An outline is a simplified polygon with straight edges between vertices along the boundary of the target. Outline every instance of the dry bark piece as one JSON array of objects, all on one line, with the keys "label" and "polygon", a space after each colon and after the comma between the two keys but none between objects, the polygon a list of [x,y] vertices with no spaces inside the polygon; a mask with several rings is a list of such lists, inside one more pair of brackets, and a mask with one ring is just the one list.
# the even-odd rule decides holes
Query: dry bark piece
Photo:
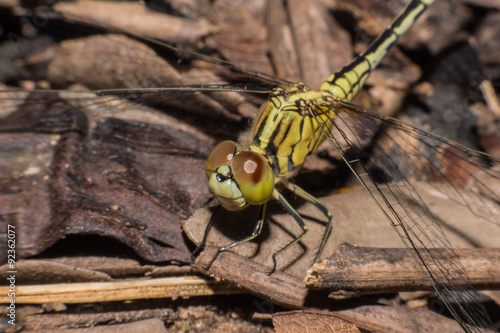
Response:
[{"label": "dry bark piece", "polygon": [[52,262],[63,264],[75,267],[88,269],[105,273],[111,276],[143,275],[151,272],[157,267],[152,265],[142,265],[139,261],[132,259],[109,257],[85,256],[87,257],[64,257],[51,259]]},{"label": "dry bark piece", "polygon": [[[20,261],[16,263],[16,268],[18,272],[16,278],[24,284],[62,283],[101,281],[111,281],[112,279],[108,274],[97,271],[60,263],[53,262],[46,260],[29,260],[25,261]],[[7,264],[0,267],[4,269],[0,275],[3,279],[9,276],[6,272],[9,270]]]},{"label": "dry bark piece", "polygon": [[[406,249],[382,249],[358,247],[345,243],[340,246],[331,257],[313,265],[308,272],[304,282],[307,287],[315,289],[327,289],[332,291],[331,297],[347,297],[373,293],[425,290],[433,290],[432,286],[414,260]],[[476,289],[499,289],[500,282],[497,278],[500,274],[495,268],[500,267],[500,249],[456,249],[452,252],[457,256],[466,270],[472,286]],[[438,261],[446,260],[448,256],[440,249],[432,249],[429,254]],[[420,254],[425,258],[429,255],[425,250]],[[449,281],[438,281],[445,284]],[[442,277],[435,276],[436,280]]]},{"label": "dry bark piece", "polygon": [[29,316],[26,321],[25,328],[25,332],[41,332],[39,331],[84,333],[91,332],[107,333],[124,332],[144,332],[159,333],[168,332],[165,327],[165,322],[171,322],[175,320],[175,314],[169,309],[163,309],[161,310],[129,311],[115,312],[100,314],[75,314],[71,315],[55,314],[45,314]]},{"label": "dry bark piece", "polygon": [[216,332],[265,333],[273,333],[272,329],[246,319],[246,315],[237,309],[255,311],[251,301],[257,301],[250,297],[240,296],[232,297],[228,296],[226,301],[218,302],[218,307],[206,306],[205,300],[185,300],[174,303],[167,304],[163,301],[124,302],[93,304],[74,306],[70,307],[67,313],[46,313],[38,315],[29,315],[22,322],[24,331],[37,332],[60,332],[64,330],[71,330],[70,332],[78,332],[85,329],[89,330],[108,327],[120,332],[155,332],[152,327],[134,325],[135,322],[145,323],[150,320],[158,320],[164,330],[166,326],[169,332],[206,332],[208,328]]},{"label": "dry bark piece", "polygon": [[[155,117],[156,124],[115,118],[100,119],[77,103],[76,108],[60,98],[49,94],[44,101],[40,95],[33,95],[15,112],[4,118],[1,124],[1,140],[5,140],[6,145],[16,145],[23,149],[2,149],[2,157],[11,168],[3,179],[11,179],[4,186],[0,203],[0,210],[18,230],[18,258],[39,253],[66,235],[101,235],[118,239],[132,248],[142,257],[154,261],[176,260],[182,262],[190,262],[190,252],[185,243],[179,223],[189,215],[193,206],[202,205],[209,197],[205,184],[205,176],[198,170],[203,170],[205,158],[209,148],[208,141],[202,136],[194,135],[194,131],[168,125],[166,116]],[[96,105],[103,115],[111,110],[109,105]],[[143,121],[149,118],[139,112],[137,117]],[[90,129],[87,115],[94,118]],[[183,177],[175,176],[182,169]],[[29,200],[31,204],[23,204],[23,200]],[[28,158],[33,151],[36,156]]]}]

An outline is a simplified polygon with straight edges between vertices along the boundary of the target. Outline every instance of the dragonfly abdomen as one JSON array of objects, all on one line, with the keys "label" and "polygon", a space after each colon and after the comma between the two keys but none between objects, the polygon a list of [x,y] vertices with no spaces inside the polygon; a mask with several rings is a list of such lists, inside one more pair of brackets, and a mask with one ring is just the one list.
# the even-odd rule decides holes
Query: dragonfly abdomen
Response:
[{"label": "dragonfly abdomen", "polygon": [[320,90],[329,92],[337,98],[345,102],[350,102],[357,94],[365,82],[369,75],[396,42],[414,23],[417,19],[435,0],[421,0],[419,1],[412,1],[403,11],[368,48],[351,63],[343,68],[338,72],[333,74],[321,85]]}]

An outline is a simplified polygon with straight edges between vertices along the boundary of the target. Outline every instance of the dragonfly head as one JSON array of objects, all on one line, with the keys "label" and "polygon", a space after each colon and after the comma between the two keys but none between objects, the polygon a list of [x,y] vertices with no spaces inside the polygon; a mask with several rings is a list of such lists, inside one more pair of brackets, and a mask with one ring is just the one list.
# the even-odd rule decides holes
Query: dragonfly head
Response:
[{"label": "dragonfly head", "polygon": [[255,152],[249,151],[244,151],[236,146],[236,143],[232,141],[224,141],[215,146],[208,158],[206,164],[206,171],[209,183],[209,187],[225,208],[229,210],[239,210],[244,208],[249,205],[259,205],[265,203],[272,195],[274,188],[274,175],[271,167],[264,156]]}]

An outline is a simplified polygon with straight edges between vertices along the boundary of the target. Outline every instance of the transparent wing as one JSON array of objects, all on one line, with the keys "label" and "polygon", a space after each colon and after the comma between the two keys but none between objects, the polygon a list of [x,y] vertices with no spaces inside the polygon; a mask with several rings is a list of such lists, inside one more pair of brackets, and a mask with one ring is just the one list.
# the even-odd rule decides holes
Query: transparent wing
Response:
[{"label": "transparent wing", "polygon": [[[346,112],[335,120],[330,118],[334,125],[332,132],[326,133],[326,124],[322,124],[329,141],[389,221],[400,238],[449,310],[466,331],[477,331],[481,327],[491,327],[488,317],[471,285],[464,268],[453,251],[438,221],[414,187],[413,182],[424,179],[449,198],[454,201],[469,208],[475,215],[492,223],[499,224],[499,211],[500,195],[492,190],[488,181],[475,177],[476,173],[483,172],[493,180],[500,180],[500,172],[493,167],[500,159],[471,149],[428,132],[420,130],[398,120],[347,103],[339,102],[339,108]],[[384,134],[367,146],[372,130],[378,127],[385,129]],[[480,191],[483,196],[482,200],[469,201]],[[461,183],[463,190],[457,188]],[[431,252],[431,248],[440,250]]]},{"label": "transparent wing", "polygon": [[242,94],[268,94],[271,88],[266,86],[259,87],[248,84],[229,84],[188,85],[165,87],[132,89],[126,88],[82,91],[34,90],[26,91],[13,89],[9,90],[0,90],[0,104],[2,108],[0,115],[5,115],[16,110],[16,108],[21,106],[38,110],[44,105],[63,103],[67,103],[80,110],[94,111],[100,116],[116,114],[150,107],[161,111],[177,109],[213,117],[225,116],[229,119],[238,119],[242,116],[249,116],[259,111],[254,103],[248,102]]},{"label": "transparent wing", "polygon": [[[287,84],[272,76],[265,74],[249,76],[247,72],[235,65],[187,51],[183,52],[170,45],[170,50],[187,57],[181,60],[174,54],[163,54],[149,46],[122,35],[95,35],[87,37],[71,39],[43,47],[35,47],[32,52],[36,55],[44,52],[45,48],[54,49],[48,61],[34,62],[28,78],[46,87],[72,90],[66,96],[77,106],[88,106],[94,103],[111,110],[112,98],[98,99],[91,95],[85,95],[84,90],[90,90],[91,94],[102,96],[117,96],[129,102],[144,104],[161,108],[173,107],[178,109],[204,113],[211,116],[218,115],[233,117],[239,115],[252,116],[259,111],[246,97],[251,93],[267,93],[278,84]],[[12,97],[2,91],[0,98],[4,101]],[[155,46],[168,46],[158,42]],[[241,91],[247,95],[241,96]],[[261,100],[254,104],[261,104]]]},{"label": "transparent wing", "polygon": [[[500,196],[497,188],[500,181],[500,157],[493,156],[471,148],[424,130],[412,126],[396,119],[385,116],[373,111],[347,103],[341,102],[342,108],[350,117],[344,123],[342,130],[345,134],[349,134],[345,129],[355,132],[369,128],[372,136],[377,132],[372,130],[381,126],[381,134],[377,138],[370,155],[370,172],[378,181],[382,180],[396,182],[409,179],[426,182],[457,203],[466,207],[478,217],[496,224],[500,224],[500,218],[498,214],[498,206],[500,202]],[[350,148],[355,143],[359,149],[361,143],[359,134],[355,141],[349,137]]]}]

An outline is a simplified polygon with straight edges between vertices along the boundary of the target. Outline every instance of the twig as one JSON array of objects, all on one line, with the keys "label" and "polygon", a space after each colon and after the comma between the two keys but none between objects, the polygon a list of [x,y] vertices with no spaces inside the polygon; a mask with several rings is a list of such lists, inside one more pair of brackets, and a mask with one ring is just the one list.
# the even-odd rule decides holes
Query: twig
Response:
[{"label": "twig", "polygon": [[[115,301],[152,298],[175,298],[189,296],[204,296],[220,294],[232,294],[240,292],[238,289],[225,285],[218,285],[213,281],[195,276],[187,277],[165,278],[127,281],[109,282],[74,283],[38,285],[22,286],[24,285],[16,285],[16,303],[25,304],[37,304],[58,302],[67,303],[83,303]],[[9,304],[9,299],[8,295],[9,287],[0,287],[0,303]]]},{"label": "twig", "polygon": [[270,275],[270,268],[231,252],[222,252],[212,264],[210,267],[207,267],[217,251],[217,247],[209,246],[198,256],[194,264],[194,267],[205,274],[221,279],[222,276],[224,281],[236,285],[240,286],[251,293],[280,305],[290,308],[304,308],[309,291],[303,284],[300,279],[279,271],[277,271]]},{"label": "twig", "polygon": [[[334,292],[329,297],[341,298],[350,297],[362,294],[368,294],[390,292],[423,290],[432,290],[432,287],[414,260],[406,249],[387,249],[358,247],[343,243],[330,258],[314,265],[308,272],[304,283],[307,287],[315,289],[327,289]],[[500,289],[500,249],[454,249],[453,251],[459,258],[466,270],[472,286],[477,289]],[[442,257],[442,249],[432,249],[433,257]]]},{"label": "twig", "polygon": [[500,103],[497,96],[494,88],[491,81],[489,80],[485,80],[481,82],[480,87],[481,90],[489,108],[496,116],[500,116]]}]

